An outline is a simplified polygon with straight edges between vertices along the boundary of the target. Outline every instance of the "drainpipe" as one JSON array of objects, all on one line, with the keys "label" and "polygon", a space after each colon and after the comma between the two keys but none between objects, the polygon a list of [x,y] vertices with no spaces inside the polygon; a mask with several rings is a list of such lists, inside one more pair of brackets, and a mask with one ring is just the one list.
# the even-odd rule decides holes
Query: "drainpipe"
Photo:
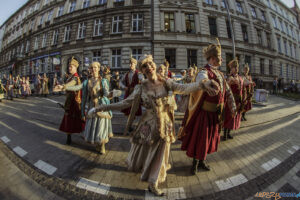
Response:
[{"label": "drainpipe", "polygon": [[227,11],[228,19],[230,27],[230,29],[232,40],[232,48],[233,58],[237,57],[236,56],[235,45],[235,37],[233,31],[233,25],[231,21],[231,18],[229,9],[229,5],[227,0],[223,1],[225,2],[226,9]]},{"label": "drainpipe", "polygon": [[151,53],[153,57],[154,55],[154,0],[151,0]]}]

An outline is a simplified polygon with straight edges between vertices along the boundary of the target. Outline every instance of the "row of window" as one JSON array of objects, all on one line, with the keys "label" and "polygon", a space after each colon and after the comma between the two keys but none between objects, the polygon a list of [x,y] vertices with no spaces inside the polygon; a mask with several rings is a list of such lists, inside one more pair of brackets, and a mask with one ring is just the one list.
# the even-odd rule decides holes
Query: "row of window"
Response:
[{"label": "row of window", "polygon": [[271,45],[271,34],[269,33],[265,33],[266,39],[265,41],[263,38],[263,34],[264,32],[262,30],[258,29],[256,29],[257,35],[257,41],[259,45],[268,47],[269,48],[273,47]]},{"label": "row of window", "polygon": [[[142,32],[143,30],[143,14],[139,13],[135,13],[133,14],[132,15],[132,27],[131,31],[134,32]],[[122,33],[123,20],[123,16],[114,16],[112,19],[112,33]],[[33,30],[35,26],[35,19],[32,19],[30,24],[30,26],[28,22],[26,26],[25,24],[24,31],[22,26],[19,31],[19,27],[17,27],[15,37],[12,37],[7,40],[6,43],[7,44],[12,40],[18,37],[22,34],[23,31],[25,33],[29,30]],[[94,34],[95,36],[103,34],[99,32],[101,32],[103,28],[103,22],[100,20],[99,19],[97,23],[95,20],[95,29],[98,29],[99,34]],[[40,21],[39,25],[42,25],[44,22],[44,18],[43,15],[40,19]],[[83,25],[83,29],[85,29],[84,24]],[[51,13],[52,13],[52,11],[48,11]],[[48,19],[49,21],[49,16]]]},{"label": "row of window", "polygon": [[[133,32],[142,32],[143,30],[143,14],[139,13],[134,13],[133,15],[132,13],[131,30]],[[113,17],[112,18],[112,30],[111,30],[113,34],[118,33],[122,33],[123,31],[123,16],[115,16]],[[93,30],[93,36],[99,36],[103,35],[103,20],[101,19],[96,19],[95,21],[94,19]],[[78,24],[77,40],[78,39],[82,39],[86,37],[86,32],[87,24],[86,22],[82,22]],[[63,41],[69,41],[71,37],[71,31],[72,27],[73,26],[69,25],[65,27]],[[53,45],[57,44],[59,35],[59,30],[57,29],[53,31],[52,43]],[[47,40],[47,36],[45,36],[44,39]],[[35,25],[32,23],[31,28]],[[44,47],[43,44],[42,47]],[[20,33],[22,32],[21,30]]]},{"label": "row of window", "polygon": [[[11,25],[19,22],[27,16],[36,11],[40,9],[41,2],[39,1],[37,1],[37,2],[33,4],[26,9],[23,10],[23,12],[16,16],[16,17],[12,22],[8,24],[9,29]],[[76,10],[77,1],[75,0],[72,1],[70,1],[68,5],[68,9],[67,12],[70,13]],[[57,11],[56,17],[58,17],[64,14],[64,12],[65,4],[59,7]],[[87,8],[90,6],[90,0],[83,0],[82,3],[81,7],[82,9]],[[107,3],[107,0],[98,0],[98,5],[102,5]],[[43,6],[46,6],[51,2],[55,0],[44,0]],[[120,2],[125,0],[115,0],[115,2]],[[52,18],[53,11],[52,9],[52,13],[51,16]],[[45,15],[47,13],[45,13],[41,15]]]},{"label": "row of window", "polygon": [[[241,13],[245,12],[243,11],[243,7],[241,1],[235,1],[236,6],[236,10],[240,13]],[[222,8],[226,8],[229,7],[227,4],[226,0],[221,0],[221,6]],[[214,5],[214,0],[204,0],[205,3],[209,5]]]},{"label": "row of window", "polygon": [[[296,49],[296,45],[291,43],[289,43],[285,40],[283,40],[283,44],[284,48],[283,50],[282,45],[281,38],[279,37],[277,37],[277,42],[278,52],[286,55],[287,56],[288,56],[298,59],[298,57]],[[283,51],[284,49],[284,53]]]},{"label": "row of window", "polygon": [[285,68],[283,63],[280,63],[280,70],[279,75],[282,77],[284,77],[284,67],[285,69],[285,75],[286,79],[290,79],[297,80],[299,79],[299,72],[297,72],[297,68],[294,66],[287,64],[286,63]]},{"label": "row of window", "polygon": [[297,34],[298,36],[298,41],[300,41],[300,36],[299,32],[294,32],[294,31],[293,27],[288,25],[288,23],[283,22],[280,18],[278,19],[279,23],[278,25],[277,18],[277,17],[273,15],[272,14],[273,26],[275,28],[276,28],[292,37],[292,38],[297,39]]},{"label": "row of window", "polygon": [[[244,13],[244,10],[243,5],[241,1],[235,1],[236,11],[242,14]],[[255,7],[250,5],[251,13],[251,14],[254,18],[258,18],[257,14],[256,9]],[[260,9],[260,17],[262,21],[266,22],[267,20],[266,21],[265,11],[264,11]],[[221,0],[221,7],[223,8],[227,8],[228,6],[226,0]],[[209,5],[214,5],[214,4],[213,0],[205,0],[205,3]]]},{"label": "row of window", "polygon": [[[143,15],[138,13],[132,15],[132,32],[138,32],[143,30]],[[114,16],[112,20],[112,33],[122,33],[123,17],[121,16]],[[45,33],[40,36],[36,36],[34,40],[34,50],[37,50],[39,47],[39,42],[41,38],[41,49],[47,46],[48,37],[48,33]],[[174,13],[165,13],[165,30],[170,31],[174,30]],[[195,23],[193,14],[186,14],[186,28],[187,32],[194,33],[195,31]],[[269,33],[266,33],[266,45],[263,41],[262,30],[257,29],[257,33],[258,43],[263,46],[271,47],[271,37]],[[103,23],[101,19],[94,20],[93,36],[101,36],[103,33]],[[208,17],[209,26],[210,34],[213,36],[218,36],[216,18]],[[78,24],[77,39],[82,39],[86,37],[86,30],[87,26],[86,22],[82,22]],[[72,25],[67,25],[64,30],[63,37],[63,42],[67,42],[71,40]],[[56,28],[53,32],[50,44],[55,46],[59,40],[60,30]],[[248,28],[245,24],[241,24],[241,29],[244,42],[249,42],[248,32]],[[227,32],[228,38],[232,38],[230,25],[228,20],[226,20]],[[295,58],[296,54],[296,46],[294,46],[294,51],[290,51],[290,56]],[[30,48],[30,42],[27,40],[25,53],[29,52]],[[23,54],[24,45],[22,43],[20,53]],[[281,45],[278,45],[278,51],[282,53],[281,49]]]},{"label": "row of window", "polygon": [[[286,68],[285,73],[286,71],[285,77],[288,79],[294,79],[294,80],[298,78],[296,66],[292,66],[288,64],[286,64]],[[266,74],[265,69],[265,59],[261,58],[260,61],[260,74]],[[269,60],[269,75],[277,75],[276,71],[274,71],[273,62],[272,60]],[[284,75],[283,70],[284,72],[284,67],[283,63],[280,63],[279,74],[282,78]]]},{"label": "row of window", "polygon": [[[261,58],[260,61],[260,74],[266,74],[265,71],[265,59]],[[275,71],[274,73],[273,65],[273,61],[271,60],[269,60],[269,75],[275,75],[276,73]]]},{"label": "row of window", "polygon": [[[256,19],[258,18],[257,14],[256,9],[254,6],[250,6],[251,12],[252,17]],[[260,17],[262,18],[260,18],[262,21],[267,22],[266,15],[265,17],[265,12],[263,10],[259,9],[260,11]]]},{"label": "row of window", "polygon": [[[214,36],[218,36],[218,32],[216,18],[212,17],[208,17],[208,19],[210,35]],[[248,32],[248,28],[247,25],[243,24],[241,24],[241,29],[244,43],[245,42],[249,42]],[[226,20],[226,22],[227,34],[228,38],[232,38],[231,31],[231,27],[229,21],[230,20]]]},{"label": "row of window", "polygon": [[276,3],[273,2],[273,3],[271,3],[270,0],[266,0],[269,8],[272,8],[272,5],[273,4],[273,9],[277,12],[275,13],[279,13],[279,14],[290,22],[294,24],[295,25],[297,25],[297,21],[296,17],[292,16],[294,17],[290,17],[290,15],[285,11],[281,8],[278,8]]}]

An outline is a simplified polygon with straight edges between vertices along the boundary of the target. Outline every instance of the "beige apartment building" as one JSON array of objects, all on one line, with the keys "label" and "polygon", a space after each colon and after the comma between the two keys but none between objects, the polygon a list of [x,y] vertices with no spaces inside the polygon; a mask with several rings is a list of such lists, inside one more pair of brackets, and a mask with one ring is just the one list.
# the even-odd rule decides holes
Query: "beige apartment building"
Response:
[{"label": "beige apartment building", "polygon": [[170,62],[172,71],[178,71],[195,64],[199,67],[204,66],[207,61],[203,58],[202,49],[219,37],[222,47],[222,55],[224,62],[221,70],[226,72],[226,65],[233,57],[232,44],[232,37],[235,37],[236,54],[242,67],[247,62],[250,66],[254,80],[262,79],[265,87],[270,87],[274,78],[279,76],[285,83],[300,79],[300,60],[299,8],[290,9],[279,0],[227,0],[232,26],[232,34],[225,0],[64,0],[30,0],[14,13],[0,28],[4,32],[1,43],[0,62],[0,75],[11,73],[23,76],[41,73],[64,75],[67,71],[68,60],[73,56],[80,60],[80,70],[86,68],[91,61],[99,61],[104,65],[109,65],[114,70],[128,70],[130,56],[137,58],[144,54],[153,53],[156,64],[161,64],[165,58]]}]

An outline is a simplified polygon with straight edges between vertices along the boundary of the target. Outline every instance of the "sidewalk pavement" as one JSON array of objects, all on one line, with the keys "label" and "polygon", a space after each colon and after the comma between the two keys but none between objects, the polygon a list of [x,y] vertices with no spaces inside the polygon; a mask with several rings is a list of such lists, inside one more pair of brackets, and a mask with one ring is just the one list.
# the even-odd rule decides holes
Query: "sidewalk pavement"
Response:
[{"label": "sidewalk pavement", "polygon": [[62,200],[62,198],[49,191],[34,181],[20,170],[13,162],[9,160],[1,149],[0,152],[0,158],[1,162],[0,169],[0,199],[3,200],[38,200],[42,199],[47,200]]}]

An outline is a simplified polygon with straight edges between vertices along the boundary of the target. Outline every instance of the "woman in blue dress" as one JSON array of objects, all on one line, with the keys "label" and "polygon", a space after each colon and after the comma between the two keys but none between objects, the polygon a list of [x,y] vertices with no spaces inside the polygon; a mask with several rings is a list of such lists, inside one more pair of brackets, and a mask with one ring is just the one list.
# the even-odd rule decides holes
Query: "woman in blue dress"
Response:
[{"label": "woman in blue dress", "polygon": [[100,67],[100,62],[94,62],[90,65],[90,69],[91,77],[86,81],[85,81],[80,85],[67,87],[66,90],[73,91],[77,91],[82,89],[82,99],[81,108],[82,116],[86,121],[85,129],[83,133],[84,139],[88,142],[96,145],[96,150],[100,152],[100,154],[105,154],[105,144],[109,142],[109,138],[113,136],[111,119],[112,117],[112,112],[110,111],[101,112],[96,115],[92,117],[86,117],[85,109],[87,103],[88,110],[96,106],[104,104],[105,105],[110,104],[110,101],[108,97],[109,93],[109,82],[107,79],[103,78],[99,75]]}]

